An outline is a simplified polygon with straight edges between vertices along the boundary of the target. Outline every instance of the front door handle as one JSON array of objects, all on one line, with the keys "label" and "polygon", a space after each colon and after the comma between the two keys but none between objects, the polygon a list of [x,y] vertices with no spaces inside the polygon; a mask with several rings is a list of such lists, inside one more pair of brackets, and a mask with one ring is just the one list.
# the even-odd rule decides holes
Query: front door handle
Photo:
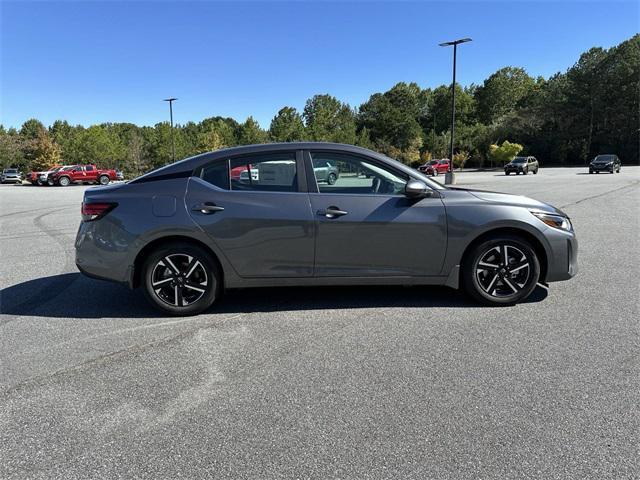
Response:
[{"label": "front door handle", "polygon": [[217,212],[223,211],[225,207],[218,206],[211,202],[206,202],[199,204],[192,207],[192,211],[197,211],[203,214],[211,214]]},{"label": "front door handle", "polygon": [[342,210],[335,206],[331,206],[323,210],[318,210],[317,213],[319,215],[324,216],[327,218],[335,218],[346,215],[349,213],[346,211]]}]

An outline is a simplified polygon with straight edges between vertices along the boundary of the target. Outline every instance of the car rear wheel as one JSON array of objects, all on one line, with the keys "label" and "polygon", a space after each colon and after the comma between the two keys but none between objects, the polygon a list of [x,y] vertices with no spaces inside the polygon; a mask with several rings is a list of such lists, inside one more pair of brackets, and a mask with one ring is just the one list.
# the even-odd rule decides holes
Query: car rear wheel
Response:
[{"label": "car rear wheel", "polygon": [[333,185],[336,183],[337,179],[337,178],[336,174],[332,173],[330,173],[327,178],[327,182],[329,185]]},{"label": "car rear wheel", "polygon": [[210,254],[200,247],[187,243],[177,242],[160,247],[149,256],[143,266],[144,290],[149,301],[157,308],[171,315],[194,315],[206,310],[219,297],[221,285],[221,276],[216,263]]},{"label": "car rear wheel", "polygon": [[535,176],[538,172],[538,169],[537,167],[534,171],[533,169],[533,173]]},{"label": "car rear wheel", "polygon": [[496,236],[485,241],[473,248],[463,266],[463,284],[468,293],[474,298],[482,303],[490,305],[511,305],[526,299],[536,287],[540,274],[540,263],[534,250],[526,240],[515,236]]},{"label": "car rear wheel", "polygon": [[505,171],[505,175],[510,175],[511,172],[509,171]]},{"label": "car rear wheel", "polygon": [[109,184],[110,180],[108,176],[106,175],[101,175],[99,178],[99,182],[101,185],[105,185]]},{"label": "car rear wheel", "polygon": [[58,184],[61,186],[67,186],[71,183],[69,177],[63,176],[58,179]]}]

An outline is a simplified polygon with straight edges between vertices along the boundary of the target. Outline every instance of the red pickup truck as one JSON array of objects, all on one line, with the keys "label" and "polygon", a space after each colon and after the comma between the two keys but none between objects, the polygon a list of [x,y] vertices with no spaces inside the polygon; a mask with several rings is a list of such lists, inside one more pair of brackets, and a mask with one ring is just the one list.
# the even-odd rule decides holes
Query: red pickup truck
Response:
[{"label": "red pickup truck", "polygon": [[95,164],[89,164],[85,165],[76,165],[64,167],[51,175],[51,181],[56,185],[67,186],[73,183],[98,183],[102,185],[106,185],[110,182],[116,180],[121,179],[121,174],[112,169],[99,169]]}]

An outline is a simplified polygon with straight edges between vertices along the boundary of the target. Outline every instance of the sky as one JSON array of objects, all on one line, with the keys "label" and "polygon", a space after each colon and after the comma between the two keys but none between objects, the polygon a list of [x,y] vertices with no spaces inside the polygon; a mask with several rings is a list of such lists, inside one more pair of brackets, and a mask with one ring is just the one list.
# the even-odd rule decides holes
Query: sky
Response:
[{"label": "sky", "polygon": [[281,106],[293,106],[301,112],[308,97],[327,92],[357,108],[374,93],[385,91],[399,81],[415,82],[424,88],[451,83],[452,49],[439,47],[438,43],[467,36],[474,41],[458,47],[457,80],[463,85],[480,84],[492,73],[504,66],[522,66],[533,76],[548,77],[573,65],[581,53],[594,46],[610,48],[640,31],[639,2],[614,1],[456,2],[344,2],[90,1],[0,1],[0,124],[17,127],[33,116],[48,125],[59,119],[86,126],[104,122],[127,122],[149,126],[168,119],[168,106],[161,99],[175,96],[174,121],[181,124],[221,114],[243,122],[250,114],[266,129]]}]

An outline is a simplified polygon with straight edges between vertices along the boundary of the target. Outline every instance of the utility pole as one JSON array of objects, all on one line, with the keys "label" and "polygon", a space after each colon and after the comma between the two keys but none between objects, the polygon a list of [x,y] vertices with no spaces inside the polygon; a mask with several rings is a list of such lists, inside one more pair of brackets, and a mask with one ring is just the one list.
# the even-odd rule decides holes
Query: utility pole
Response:
[{"label": "utility pole", "polygon": [[445,184],[455,184],[455,175],[453,169],[454,143],[455,127],[455,95],[456,73],[456,66],[457,48],[458,44],[464,43],[472,41],[470,37],[456,40],[439,44],[439,46],[445,47],[448,46],[453,46],[453,77],[451,89],[452,93],[452,106],[450,144],[450,157],[449,168],[445,176]]},{"label": "utility pole", "polygon": [[170,132],[171,136],[172,156],[172,160],[174,163],[176,159],[175,156],[175,150],[174,131],[173,120],[172,103],[178,99],[176,98],[171,97],[173,98],[164,99],[163,101],[165,101],[169,103],[170,109]]}]

